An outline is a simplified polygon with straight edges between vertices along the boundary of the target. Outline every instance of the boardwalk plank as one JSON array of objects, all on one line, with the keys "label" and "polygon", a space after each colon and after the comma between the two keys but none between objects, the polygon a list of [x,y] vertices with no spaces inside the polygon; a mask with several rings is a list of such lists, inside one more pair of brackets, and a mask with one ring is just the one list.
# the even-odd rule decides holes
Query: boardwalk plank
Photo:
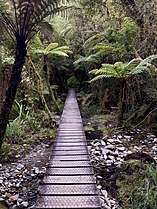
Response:
[{"label": "boardwalk plank", "polygon": [[62,116],[60,122],[56,139],[55,139],[50,161],[47,167],[47,172],[43,180],[42,185],[40,188],[40,194],[35,208],[51,208],[62,209],[66,208],[77,209],[101,209],[100,202],[97,192],[96,185],[96,181],[94,176],[93,169],[90,162],[88,153],[87,144],[82,124],[82,120],[80,114],[74,91],[70,90],[67,96]]}]

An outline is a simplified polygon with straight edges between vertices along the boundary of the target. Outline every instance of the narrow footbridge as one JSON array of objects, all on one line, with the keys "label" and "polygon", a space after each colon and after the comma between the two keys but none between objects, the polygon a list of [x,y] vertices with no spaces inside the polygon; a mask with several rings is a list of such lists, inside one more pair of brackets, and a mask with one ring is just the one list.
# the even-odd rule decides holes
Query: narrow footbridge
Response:
[{"label": "narrow footbridge", "polygon": [[93,169],[91,165],[88,153],[85,134],[84,133],[79,109],[76,98],[75,91],[71,89],[68,93],[65,104],[64,110],[61,118],[57,136],[52,150],[52,154],[51,159],[48,166],[46,175],[44,178],[43,183],[41,187],[40,194],[35,208],[51,208],[62,209],[67,208],[76,209],[101,209],[99,199],[96,188],[96,182],[94,176]]}]

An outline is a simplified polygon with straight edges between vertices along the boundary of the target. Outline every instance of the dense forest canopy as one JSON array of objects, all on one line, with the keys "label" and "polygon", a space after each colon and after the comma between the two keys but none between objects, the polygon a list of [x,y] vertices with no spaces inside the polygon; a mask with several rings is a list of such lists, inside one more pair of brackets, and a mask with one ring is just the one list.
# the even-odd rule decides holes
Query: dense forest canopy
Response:
[{"label": "dense forest canopy", "polygon": [[[155,63],[156,55],[156,1],[127,1],[119,0],[97,1],[85,1],[81,0],[73,3],[69,1],[48,1],[44,0],[36,1],[11,1],[3,0],[1,4],[0,22],[1,26],[0,36],[1,48],[1,57],[0,62],[2,79],[1,96],[1,111],[0,122],[2,139],[8,122],[9,115],[15,96],[18,84],[21,83],[18,92],[19,102],[25,99],[25,108],[32,108],[27,100],[31,98],[32,104],[36,106],[34,99],[37,91],[42,104],[52,121],[51,110],[42,91],[51,97],[53,108],[60,112],[59,102],[57,93],[65,92],[68,87],[77,87],[79,91],[83,91],[88,94],[92,93],[90,107],[98,105],[100,103],[110,111],[114,106],[118,106],[119,112],[118,121],[122,126],[124,117],[129,119],[128,123],[132,122],[137,119],[143,119],[149,112],[154,110],[156,106],[156,69]],[[27,82],[33,84],[27,88],[22,89],[22,82]],[[26,94],[28,98],[20,98],[25,96]]]},{"label": "dense forest canopy", "polygon": [[[84,129],[91,140],[93,134],[95,138],[90,145],[98,153],[98,149],[110,145],[111,161],[118,153],[113,153],[113,141],[117,140],[121,144],[123,139],[128,140],[125,132],[133,134],[135,138],[142,133],[142,143],[144,153],[139,149],[135,155],[127,154],[126,160],[141,158],[142,162],[146,161],[155,163],[147,152],[150,147],[150,139],[155,142],[156,138],[153,134],[157,135],[157,0],[79,0],[75,1],[69,0],[0,0],[0,162],[8,162],[13,160],[18,152],[22,156],[29,152],[31,148],[43,142],[48,141],[48,146],[52,144],[51,140],[55,136],[61,114],[63,110],[66,95],[69,88],[74,88],[78,94],[78,102],[85,125]],[[144,193],[144,185],[141,181],[142,198],[136,189],[136,183],[132,184],[132,192],[130,197],[130,188],[124,185],[126,196],[123,198],[124,192],[120,190],[120,199],[122,195],[122,209],[131,208],[130,202],[135,200],[136,204],[132,207],[133,209],[156,208],[156,197],[155,190],[156,183],[155,168],[137,164],[133,160],[133,167],[138,174],[138,170],[147,183],[147,174],[151,175],[149,183],[152,192]],[[110,183],[118,184],[121,189],[121,180],[126,178],[125,173],[127,169],[132,173],[132,165],[124,163],[120,177],[116,176],[119,171],[116,166],[108,170],[104,166],[104,158],[98,160],[95,156],[96,172],[109,178]],[[112,186],[106,192],[113,193],[115,199],[115,195]],[[102,139],[97,139],[97,135],[103,134]],[[157,148],[154,144],[153,152],[156,153]],[[109,154],[104,153],[105,161]],[[129,150],[133,145],[128,142]],[[98,121],[102,118],[100,128]],[[126,151],[123,146],[120,151]],[[143,199],[147,199],[146,205]],[[114,182],[117,177],[118,183]],[[154,199],[149,197],[154,195]],[[139,198],[141,202],[137,204]],[[147,146],[143,145],[146,141]]]}]

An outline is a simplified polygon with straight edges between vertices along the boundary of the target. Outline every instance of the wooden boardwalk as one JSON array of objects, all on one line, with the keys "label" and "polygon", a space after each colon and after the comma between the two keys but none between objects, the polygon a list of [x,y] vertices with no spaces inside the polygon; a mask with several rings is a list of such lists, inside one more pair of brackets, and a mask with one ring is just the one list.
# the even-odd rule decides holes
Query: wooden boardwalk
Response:
[{"label": "wooden boardwalk", "polygon": [[52,208],[61,209],[65,208],[78,209],[101,209],[99,199],[96,188],[96,184],[93,172],[93,169],[90,162],[88,153],[87,148],[85,135],[83,130],[82,121],[74,90],[69,90],[64,109],[61,119],[55,143],[53,148],[50,162],[40,190],[40,195],[35,208]]}]

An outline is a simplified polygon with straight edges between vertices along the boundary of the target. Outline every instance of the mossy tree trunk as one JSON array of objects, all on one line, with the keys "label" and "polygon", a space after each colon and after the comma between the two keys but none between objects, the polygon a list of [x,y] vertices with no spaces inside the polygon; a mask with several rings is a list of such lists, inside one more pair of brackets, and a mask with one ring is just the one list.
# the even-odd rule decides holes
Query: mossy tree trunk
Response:
[{"label": "mossy tree trunk", "polygon": [[121,126],[123,123],[125,108],[125,92],[126,84],[126,80],[127,79],[123,78],[121,80],[120,86],[119,101],[120,102],[119,105],[118,121],[118,126]]},{"label": "mossy tree trunk", "polygon": [[50,74],[47,62],[47,55],[43,55],[43,71],[45,75],[46,84],[49,92],[49,94],[52,100],[52,102],[59,114],[60,113],[61,113],[59,106],[59,105],[56,98],[55,99],[55,95],[52,89],[51,90],[50,81]]},{"label": "mossy tree trunk", "polygon": [[18,85],[20,81],[22,69],[25,61],[26,52],[26,48],[25,41],[21,38],[17,38],[16,46],[15,59],[14,66],[13,64],[11,76],[8,88],[6,92],[4,100],[2,106],[0,114],[0,148],[1,148],[3,141],[5,133],[9,119],[9,117],[12,107],[15,97],[17,91]]}]

